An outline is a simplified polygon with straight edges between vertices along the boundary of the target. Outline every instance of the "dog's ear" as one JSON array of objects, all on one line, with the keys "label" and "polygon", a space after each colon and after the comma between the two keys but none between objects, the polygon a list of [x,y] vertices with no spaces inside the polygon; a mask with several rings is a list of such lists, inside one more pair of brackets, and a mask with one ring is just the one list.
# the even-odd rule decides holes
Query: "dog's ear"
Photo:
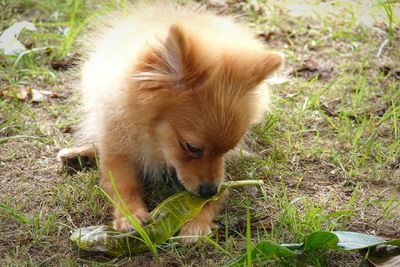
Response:
[{"label": "dog's ear", "polygon": [[260,84],[274,72],[282,66],[283,62],[283,55],[277,52],[267,51],[260,51],[256,52],[247,54],[243,60],[244,64],[238,66],[240,66],[238,71],[243,74],[244,73],[246,88],[251,90]]},{"label": "dog's ear", "polygon": [[282,66],[283,62],[284,59],[282,54],[277,52],[266,51],[261,55],[254,59],[254,63],[256,68],[252,77],[253,79],[252,83],[256,84],[256,85],[260,83],[278,69]]},{"label": "dog's ear", "polygon": [[168,35],[165,42],[165,47],[163,52],[161,56],[165,59],[166,63],[167,72],[174,78],[179,85],[183,77],[184,73],[188,71],[191,55],[190,46],[191,46],[190,41],[188,37],[181,28],[177,25],[170,26]]},{"label": "dog's ear", "polygon": [[249,90],[251,90],[260,84],[283,64],[283,55],[277,52],[258,50],[246,50],[244,51],[233,51],[236,53],[227,53],[224,58],[223,68],[221,78],[222,76],[225,84],[230,84],[233,88],[237,88],[241,91],[245,93]]},{"label": "dog's ear", "polygon": [[179,91],[189,89],[193,89],[206,79],[208,67],[204,65],[204,61],[199,54],[198,43],[193,40],[193,37],[187,34],[182,26],[178,25],[171,25],[165,39],[155,46],[152,46],[144,55],[138,66],[139,74],[134,76],[137,80],[141,81],[144,86],[150,89],[169,89]]}]

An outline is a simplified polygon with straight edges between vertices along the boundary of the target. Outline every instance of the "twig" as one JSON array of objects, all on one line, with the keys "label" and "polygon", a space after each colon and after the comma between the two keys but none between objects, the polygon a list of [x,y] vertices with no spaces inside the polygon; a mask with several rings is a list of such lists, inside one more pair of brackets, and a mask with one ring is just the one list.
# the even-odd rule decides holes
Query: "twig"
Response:
[{"label": "twig", "polygon": [[385,39],[384,42],[383,42],[378,50],[376,57],[379,58],[380,58],[382,52],[385,46],[389,43],[389,39]]}]

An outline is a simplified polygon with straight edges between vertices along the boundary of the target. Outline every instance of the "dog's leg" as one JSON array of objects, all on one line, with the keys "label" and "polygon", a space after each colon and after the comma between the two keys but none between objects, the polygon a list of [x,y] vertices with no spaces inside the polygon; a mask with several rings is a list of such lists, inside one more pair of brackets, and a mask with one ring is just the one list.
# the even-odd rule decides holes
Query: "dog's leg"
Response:
[{"label": "dog's leg", "polygon": [[[102,175],[102,184],[105,188],[113,197],[115,201],[118,205],[122,206],[117,196],[111,187],[110,176],[110,171],[115,182],[120,195],[126,206],[139,223],[143,224],[149,220],[149,214],[143,200],[143,190],[139,174],[132,163],[131,164],[128,158],[124,156],[119,156],[104,154],[102,154],[100,160],[100,164]],[[132,230],[132,226],[124,216],[116,208],[114,213],[115,217],[113,224],[114,229],[118,231],[123,231],[123,232]]]},{"label": "dog's leg", "polygon": [[224,201],[228,195],[228,191],[217,201],[211,201],[206,204],[198,215],[198,216],[184,225],[181,229],[179,235],[183,238],[179,239],[184,243],[188,244],[197,241],[199,237],[204,236],[210,234],[212,229],[216,226],[213,221],[218,214],[221,208]]},{"label": "dog's leg", "polygon": [[93,144],[89,144],[83,146],[71,148],[64,148],[57,154],[57,158],[62,164],[65,167],[69,170],[73,170],[77,171],[82,169],[86,167],[95,167],[95,153]]}]

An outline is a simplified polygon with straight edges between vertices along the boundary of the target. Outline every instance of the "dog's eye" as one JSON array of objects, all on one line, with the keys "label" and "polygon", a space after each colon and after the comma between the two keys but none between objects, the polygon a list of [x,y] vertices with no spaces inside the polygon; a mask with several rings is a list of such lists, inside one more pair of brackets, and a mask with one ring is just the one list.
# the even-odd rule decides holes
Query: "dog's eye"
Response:
[{"label": "dog's eye", "polygon": [[196,158],[201,157],[203,152],[202,149],[199,148],[189,143],[186,143],[185,146],[186,151],[192,156]]}]

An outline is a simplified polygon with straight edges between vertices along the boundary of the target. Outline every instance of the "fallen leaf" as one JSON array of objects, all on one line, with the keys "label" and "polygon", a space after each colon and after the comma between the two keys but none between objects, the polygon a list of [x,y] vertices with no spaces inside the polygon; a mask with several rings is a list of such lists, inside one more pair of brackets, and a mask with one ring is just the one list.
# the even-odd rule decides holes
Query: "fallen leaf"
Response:
[{"label": "fallen leaf", "polygon": [[391,67],[391,66],[384,65],[380,67],[381,72],[386,76],[392,76],[396,78],[396,79],[400,79],[400,68]]},{"label": "fallen leaf", "polygon": [[322,103],[324,102],[320,101],[319,104],[320,109],[327,115],[331,117],[346,116],[350,119],[356,121],[360,118],[366,117],[368,118],[372,116],[376,116],[381,117],[386,113],[390,105],[386,104],[383,104],[380,108],[368,111],[362,111],[354,113],[352,113],[344,111],[337,111],[333,108],[327,103]]},{"label": "fallen leaf", "polygon": [[271,38],[275,33],[273,32],[260,32],[256,35],[258,35],[258,37],[265,41],[269,41]]},{"label": "fallen leaf", "polygon": [[310,61],[308,61],[294,71],[297,74],[305,72],[316,72],[318,71],[318,67],[317,69],[316,64]]},{"label": "fallen leaf", "polygon": [[18,22],[14,24],[3,32],[0,37],[0,49],[4,49],[4,54],[9,55],[17,55],[21,52],[25,50],[26,50],[25,46],[17,39],[22,30],[25,28],[32,31],[36,30],[35,26],[31,22],[25,21],[21,21],[23,22]]},{"label": "fallen leaf", "polygon": [[75,242],[80,249],[91,251],[100,251],[115,256],[128,255],[134,253],[143,252],[150,249],[149,245],[158,245],[165,242],[179,231],[181,227],[198,215],[202,208],[207,202],[218,200],[228,188],[232,188],[244,186],[261,186],[264,182],[255,180],[243,180],[239,181],[230,181],[223,183],[217,194],[209,198],[202,198],[194,195],[186,191],[180,192],[168,198],[158,205],[151,213],[151,219],[147,225],[142,229],[151,241],[148,243],[144,241],[144,237],[139,231],[127,233],[119,233],[107,226],[92,226],[75,229],[70,237],[71,241]]},{"label": "fallen leaf", "polygon": [[292,75],[296,77],[300,77],[304,78],[308,80],[313,78],[316,77],[320,80],[326,79],[331,76],[331,75],[333,71],[333,67],[326,63],[323,63],[319,61],[318,62],[313,59],[305,59],[302,64],[294,68],[291,72]]},{"label": "fallen leaf", "polygon": [[[278,257],[281,258],[285,258],[294,257],[311,251],[315,251],[323,249],[328,249],[342,251],[348,251],[363,250],[381,245],[390,246],[395,246],[400,247],[400,239],[386,241],[378,237],[361,233],[344,231],[317,231],[308,235],[302,243],[277,244],[271,240],[262,240],[258,243],[248,252],[232,260],[223,266],[225,267],[232,266],[246,266],[250,258],[254,264]],[[397,266],[399,265],[375,265],[388,267]],[[389,256],[386,249],[383,254],[385,257]],[[396,257],[394,263],[398,263]],[[398,255],[395,251],[394,256]]]},{"label": "fallen leaf", "polygon": [[50,64],[53,69],[58,71],[61,70],[66,70],[76,65],[77,61],[78,58],[76,54],[74,54],[72,55],[61,59],[53,60],[50,63]]},{"label": "fallen leaf", "polygon": [[51,91],[45,90],[41,90],[35,89],[30,86],[26,87],[22,87],[18,89],[16,93],[9,89],[4,90],[0,92],[0,97],[4,97],[13,98],[15,97],[23,101],[29,101],[33,103],[38,103],[43,101],[47,101],[51,98],[60,98],[62,97],[59,93]]},{"label": "fallen leaf", "polygon": [[320,109],[323,111],[329,116],[333,117],[337,117],[339,115],[338,112],[329,107],[327,104],[323,103],[320,100]]},{"label": "fallen leaf", "polygon": [[[390,246],[377,246],[379,247],[371,248],[368,254],[368,259],[369,263],[376,267],[393,267],[400,266],[400,247]],[[360,252],[364,257],[366,253],[366,250],[364,250]]]}]

